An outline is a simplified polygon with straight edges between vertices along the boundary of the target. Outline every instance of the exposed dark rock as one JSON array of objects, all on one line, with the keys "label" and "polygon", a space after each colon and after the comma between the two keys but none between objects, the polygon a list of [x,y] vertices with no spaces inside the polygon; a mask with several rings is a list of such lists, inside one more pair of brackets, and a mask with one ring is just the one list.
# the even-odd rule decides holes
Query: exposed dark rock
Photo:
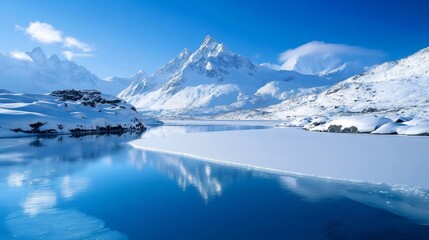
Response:
[{"label": "exposed dark rock", "polygon": [[36,123],[29,124],[29,126],[33,129],[30,131],[38,132],[40,127],[44,125],[45,123],[40,122],[36,122]]},{"label": "exposed dark rock", "polygon": [[330,125],[328,128],[328,132],[341,132],[341,130],[342,126],[340,125]]},{"label": "exposed dark rock", "polygon": [[93,135],[94,134],[121,134],[127,132],[143,132],[147,129],[146,128],[141,122],[137,123],[135,127],[126,127],[119,124],[115,126],[98,127],[98,126],[94,129],[87,129],[81,128],[69,129],[69,130],[73,136]]},{"label": "exposed dark rock", "polygon": [[365,109],[361,112],[364,113],[371,113],[379,111],[375,108],[369,107]]},{"label": "exposed dark rock", "polygon": [[60,98],[61,101],[80,101],[82,105],[87,106],[96,107],[97,104],[108,104],[115,105],[122,102],[121,101],[120,99],[115,99],[111,100],[105,99],[100,96],[101,92],[100,91],[92,90],[76,90],[72,89],[70,90],[60,90],[51,92],[50,95],[53,96]]},{"label": "exposed dark rock", "polygon": [[346,128],[345,128],[341,131],[344,133],[358,133],[358,128],[354,126]]},{"label": "exposed dark rock", "polygon": [[342,129],[342,125],[330,125],[328,128],[328,132],[346,133],[358,133],[358,128],[354,126]]}]

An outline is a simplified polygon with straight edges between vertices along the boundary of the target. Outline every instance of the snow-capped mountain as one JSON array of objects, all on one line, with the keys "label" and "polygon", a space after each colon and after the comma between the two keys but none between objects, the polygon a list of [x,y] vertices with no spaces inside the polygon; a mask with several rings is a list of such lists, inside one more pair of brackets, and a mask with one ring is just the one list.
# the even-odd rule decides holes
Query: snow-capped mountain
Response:
[{"label": "snow-capped mountain", "polygon": [[175,58],[149,76],[140,81],[135,81],[127,88],[118,95],[142,110],[157,110],[172,111],[176,113],[203,114],[212,114],[241,109],[249,109],[271,105],[292,97],[300,96],[322,91],[323,86],[331,85],[333,81],[316,76],[303,75],[293,71],[275,70],[265,66],[257,66],[248,59],[232,52],[226,48],[224,44],[218,43],[208,35],[201,46],[194,52],[185,49]]},{"label": "snow-capped mountain", "polygon": [[406,117],[429,118],[429,48],[425,48],[410,56],[399,60],[382,64],[360,75],[355,76],[340,82],[319,94],[312,95],[286,100],[279,104],[249,112],[225,116],[227,118],[261,118],[284,119],[301,117],[304,118],[318,116],[323,116],[328,117],[332,116],[368,114],[395,117]]},{"label": "snow-capped mountain", "polygon": [[13,52],[9,54],[0,54],[0,88],[9,90],[13,92],[40,93],[45,93],[60,89],[97,89],[107,94],[116,95],[119,91],[127,86],[129,82],[124,83],[115,79],[107,81],[100,79],[89,71],[84,67],[78,65],[72,61],[66,60],[61,60],[54,54],[47,57],[41,48],[37,47],[30,52]]}]

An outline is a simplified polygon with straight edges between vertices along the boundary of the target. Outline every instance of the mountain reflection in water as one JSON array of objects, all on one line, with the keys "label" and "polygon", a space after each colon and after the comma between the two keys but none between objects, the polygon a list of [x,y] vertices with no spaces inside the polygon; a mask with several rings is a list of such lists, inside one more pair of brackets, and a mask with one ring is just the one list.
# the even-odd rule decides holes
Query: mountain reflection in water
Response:
[{"label": "mountain reflection in water", "polygon": [[[0,139],[0,238],[78,239],[82,236],[104,239],[149,238],[168,238],[182,234],[177,238],[221,238],[235,236],[244,236],[248,238],[260,238],[269,231],[283,237],[304,236],[321,239],[331,239],[337,236],[362,237],[368,231],[375,236],[385,236],[394,227],[399,237],[391,239],[401,239],[405,236],[418,239],[429,234],[428,227],[418,224],[429,224],[429,195],[425,190],[403,186],[347,182],[283,174],[274,174],[191,159],[186,157],[138,150],[128,146],[125,142],[142,137],[156,137],[193,132],[240,129],[247,129],[252,127],[198,126],[164,126],[150,129],[142,135],[136,134],[86,136],[77,138],[69,136],[57,136],[49,138],[28,138]],[[305,228],[304,222],[317,226],[312,233]],[[241,228],[247,229],[248,235],[234,235]],[[286,217],[294,212],[303,219],[291,219]],[[201,228],[185,229],[188,223]],[[308,216],[299,212],[313,210]],[[363,222],[368,222],[368,226],[363,226]]]}]

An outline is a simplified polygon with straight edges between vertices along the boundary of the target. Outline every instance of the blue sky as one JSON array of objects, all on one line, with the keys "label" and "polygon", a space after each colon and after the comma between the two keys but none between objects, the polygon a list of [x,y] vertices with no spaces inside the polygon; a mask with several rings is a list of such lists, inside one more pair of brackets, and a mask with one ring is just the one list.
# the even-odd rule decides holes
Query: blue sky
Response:
[{"label": "blue sky", "polygon": [[[69,50],[79,54],[91,56],[73,58],[74,61],[85,66],[100,77],[113,76],[128,76],[142,69],[151,72],[173,58],[185,47],[194,50],[200,45],[206,35],[210,35],[233,51],[250,58],[257,63],[267,62],[278,63],[280,54],[287,50],[315,40],[380,50],[386,53],[388,60],[401,58],[429,45],[429,0],[391,0],[387,1],[367,0],[301,0],[297,1],[279,0],[236,0],[200,1],[196,0],[112,1],[86,1],[82,0],[48,1],[10,1],[2,0],[0,4],[0,52],[5,53],[15,50],[27,51],[36,46],[40,46],[48,54],[54,53],[65,59],[63,52]],[[62,34],[61,42],[44,43],[31,38],[24,30],[30,23],[37,21],[51,25]],[[64,47],[66,36],[79,41],[68,49]]]}]

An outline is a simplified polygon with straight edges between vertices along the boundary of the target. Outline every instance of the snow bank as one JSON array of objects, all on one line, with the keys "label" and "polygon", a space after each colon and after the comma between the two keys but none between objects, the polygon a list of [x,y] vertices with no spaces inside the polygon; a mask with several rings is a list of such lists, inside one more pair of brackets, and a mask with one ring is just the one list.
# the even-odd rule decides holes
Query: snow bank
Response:
[{"label": "snow bank", "polygon": [[86,90],[80,91],[72,90],[54,91],[50,95],[34,94],[22,94],[0,93],[0,137],[5,137],[34,134],[66,134],[70,133],[74,134],[105,133],[121,132],[134,130],[139,131],[144,129],[144,121],[141,114],[137,112],[134,107],[120,99],[112,96],[102,94],[98,91]]},{"label": "snow bank", "polygon": [[340,117],[328,122],[328,123],[311,128],[310,130],[315,131],[339,132],[352,132],[369,133],[373,131],[383,125],[393,121],[385,117],[365,116],[350,116],[348,117]]},{"label": "snow bank", "polygon": [[131,145],[141,149],[183,155],[209,161],[260,169],[271,171],[292,173],[338,179],[343,179],[377,183],[400,184],[429,189],[429,178],[427,174],[429,164],[427,160],[429,139],[425,137],[415,138],[388,135],[378,136],[358,134],[330,134],[306,131],[294,128],[269,128],[271,129],[201,133],[195,133],[157,138],[143,139],[130,142]]},{"label": "snow bank", "polygon": [[[312,131],[332,132],[355,133],[389,134],[412,135],[429,135],[429,120],[417,119],[413,119],[405,117],[399,118],[394,121],[386,117],[366,116],[349,116],[347,117],[341,117],[328,121],[327,118],[316,118],[310,121],[311,122],[303,127],[306,129]],[[289,126],[289,123],[285,123],[280,126]]]},{"label": "snow bank", "polygon": [[397,130],[398,134],[411,135],[429,135],[429,120],[410,120],[412,121],[404,122],[404,125],[406,126],[399,127]]}]

